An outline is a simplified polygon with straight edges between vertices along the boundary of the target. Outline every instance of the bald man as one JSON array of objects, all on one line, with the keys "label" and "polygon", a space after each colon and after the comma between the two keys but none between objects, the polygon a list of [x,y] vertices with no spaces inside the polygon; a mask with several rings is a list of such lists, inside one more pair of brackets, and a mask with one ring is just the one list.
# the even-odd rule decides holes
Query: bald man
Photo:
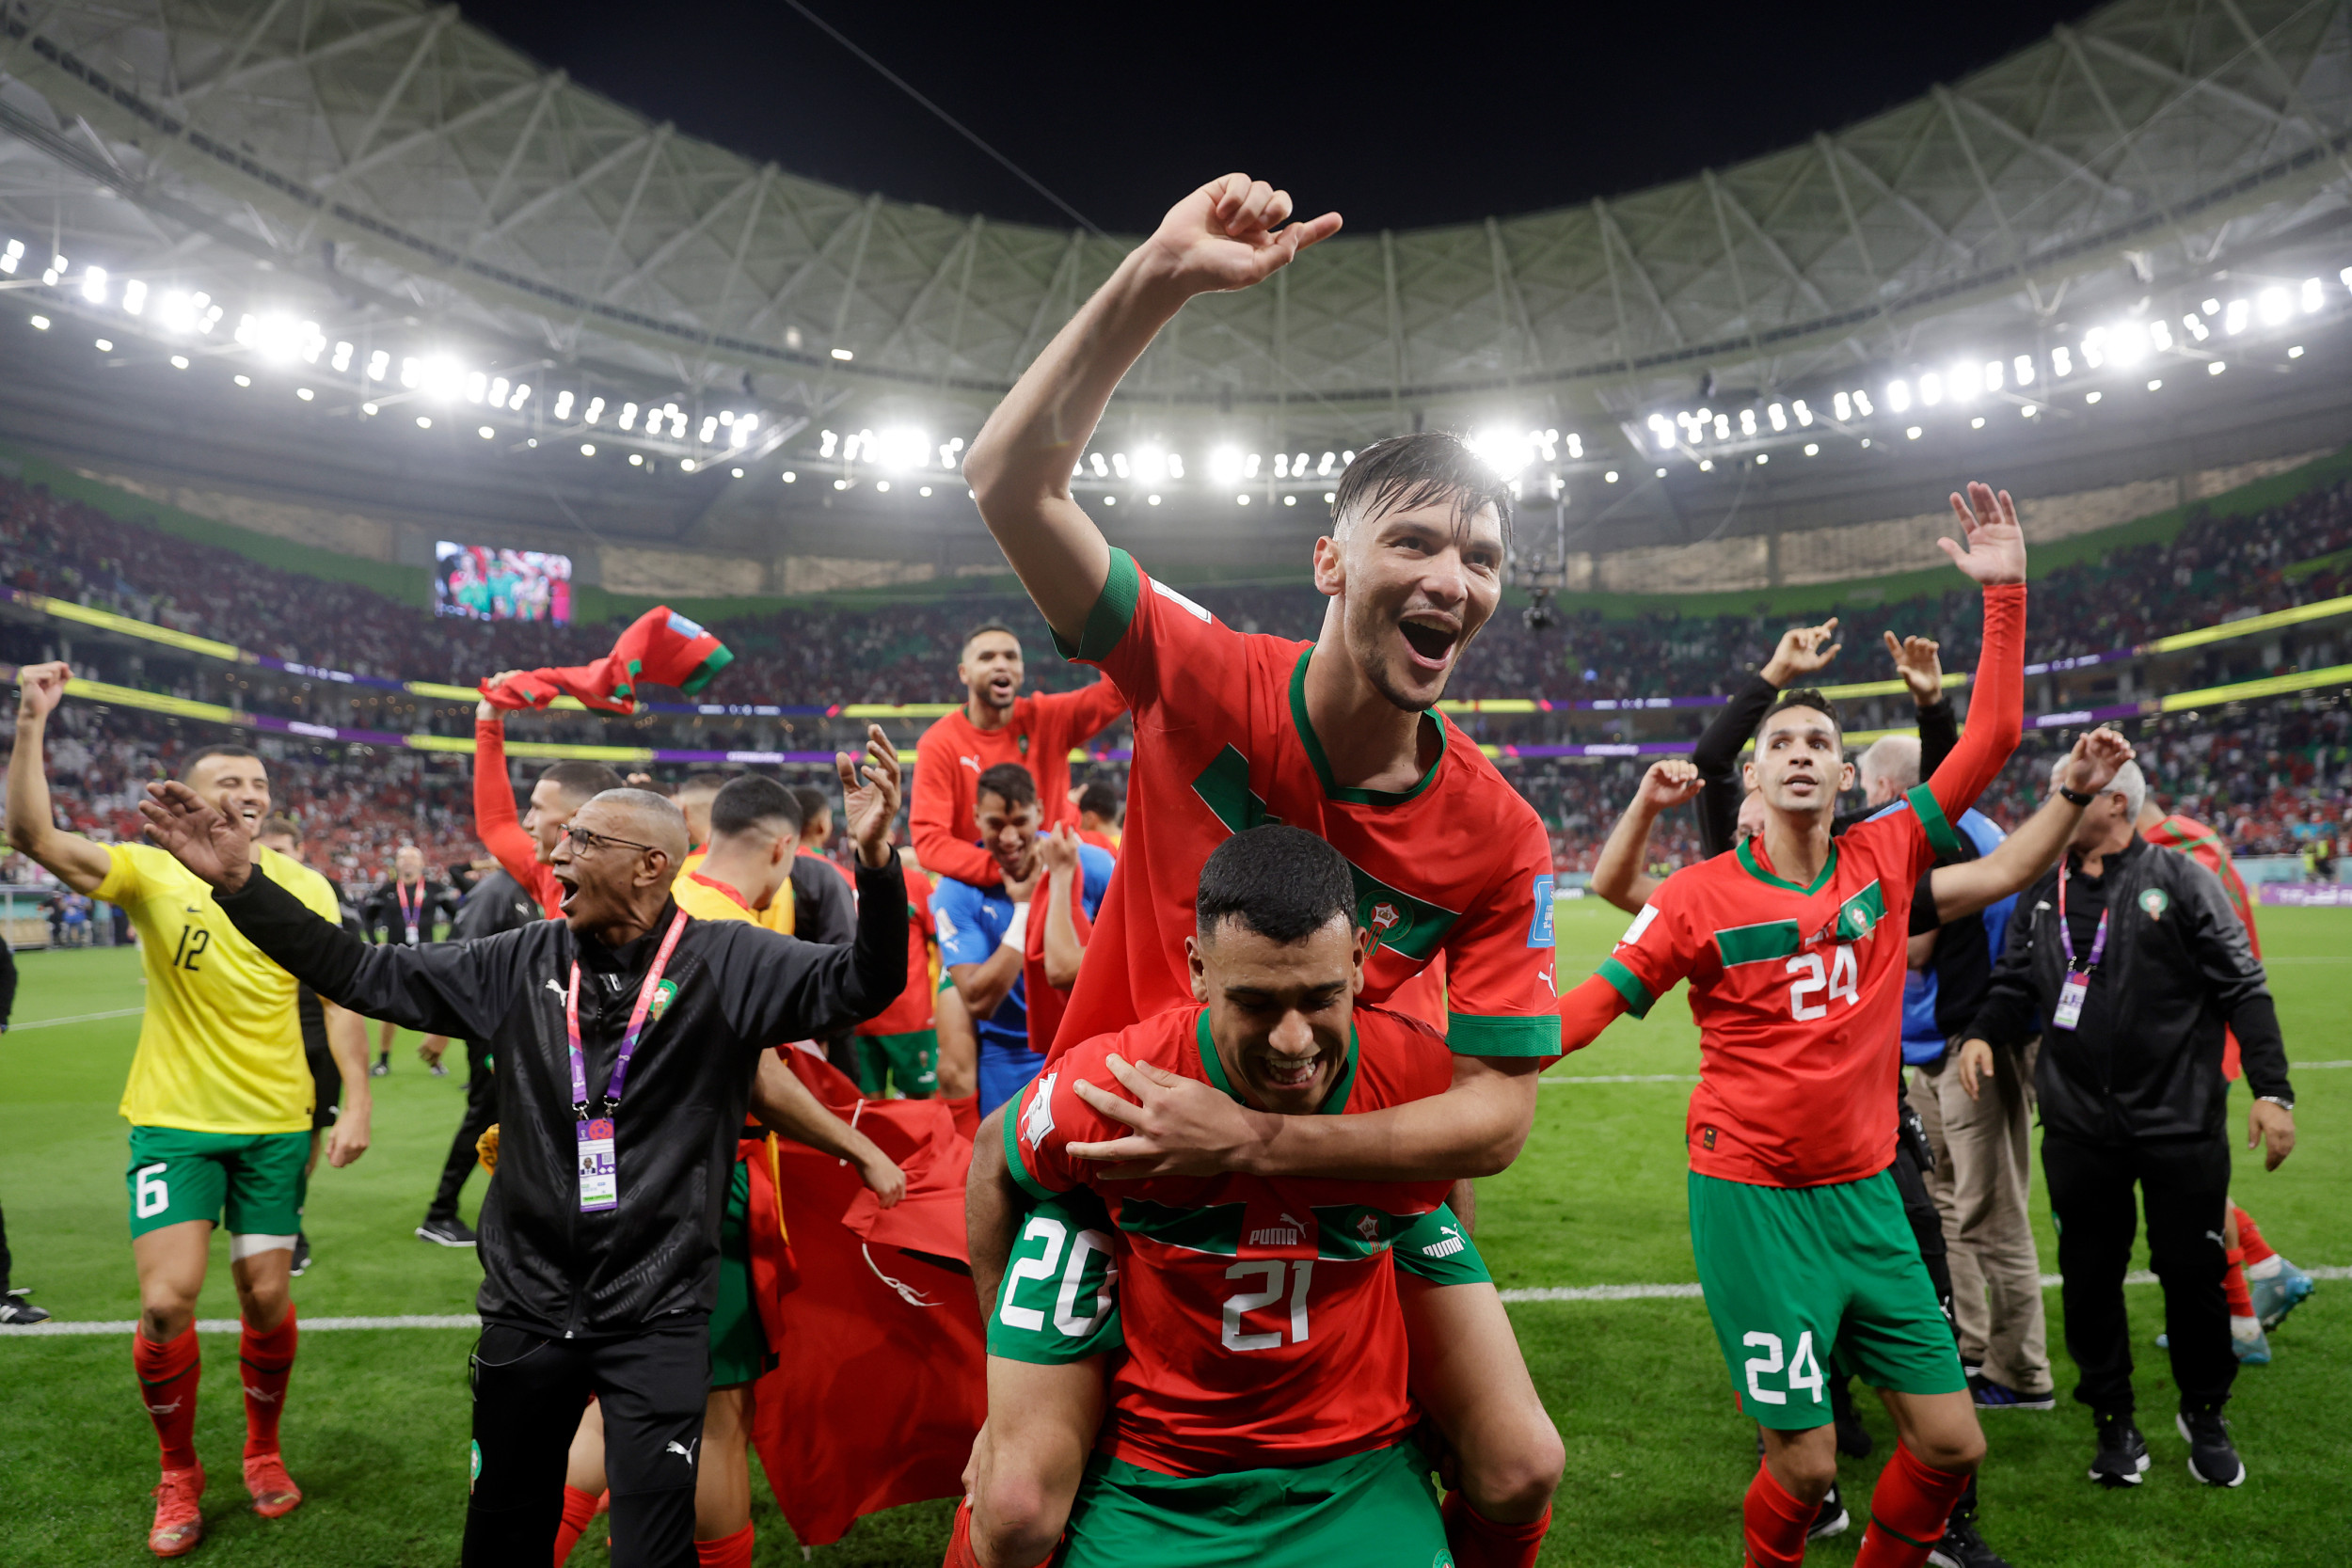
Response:
[{"label": "bald man", "polygon": [[685,820],[666,798],[627,787],[600,792],[572,815],[549,860],[564,916],[475,942],[419,946],[366,944],[317,917],[254,866],[243,832],[183,784],[157,785],[142,807],[154,841],[211,887],[229,920],[264,955],[354,1010],[420,1030],[490,1040],[499,1064],[500,1164],[480,1216],[482,1335],[472,1354],[474,1470],[462,1560],[470,1566],[544,1560],[561,1518],[567,1449],[592,1389],[603,1410],[615,1561],[691,1564],[697,1453],[702,1434],[723,1207],[758,1061],[771,1042],[831,1033],[882,1011],[902,990],[906,974],[902,878],[888,834],[900,800],[896,749],[874,728],[861,766],[836,755],[863,896],[853,945],[815,945],[739,921],[693,921],[670,895],[688,842]]}]

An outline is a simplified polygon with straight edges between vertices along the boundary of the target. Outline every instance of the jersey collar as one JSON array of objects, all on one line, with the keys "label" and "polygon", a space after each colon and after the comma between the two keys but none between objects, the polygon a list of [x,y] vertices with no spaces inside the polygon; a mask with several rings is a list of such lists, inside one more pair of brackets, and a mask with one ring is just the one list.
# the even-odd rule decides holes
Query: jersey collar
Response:
[{"label": "jersey collar", "polygon": [[1830,882],[1836,872],[1838,859],[1837,840],[1833,839],[1823,868],[1816,881],[1808,887],[1782,878],[1764,868],[1753,850],[1754,837],[1741,842],[1737,851],[1738,862],[1752,877],[1768,885],[1798,893],[1809,896],[1818,893]]},{"label": "jersey collar", "polygon": [[747,911],[752,908],[739,891],[731,885],[712,879],[696,870],[689,874],[690,879],[723,895],[731,902]]},{"label": "jersey collar", "polygon": [[[1207,1081],[1215,1087],[1239,1102],[1248,1103],[1234,1087],[1226,1073],[1213,1038],[1207,1007],[1203,1006],[1199,1013],[1196,1029],[1196,1041]],[[1357,1072],[1359,1046],[1356,1030],[1351,1022],[1348,1053],[1338,1077],[1316,1115],[1343,1115]]]},{"label": "jersey collar", "polygon": [[1437,726],[1438,753],[1422,778],[1408,789],[1401,792],[1338,786],[1323,747],[1310,721],[1305,695],[1305,678],[1314,649],[1311,642],[1300,651],[1290,683],[1290,703],[1295,726],[1326,797],[1335,801],[1379,806],[1396,806],[1410,801],[1425,791],[1445,761],[1449,729],[1442,718],[1434,714],[1426,715]]}]

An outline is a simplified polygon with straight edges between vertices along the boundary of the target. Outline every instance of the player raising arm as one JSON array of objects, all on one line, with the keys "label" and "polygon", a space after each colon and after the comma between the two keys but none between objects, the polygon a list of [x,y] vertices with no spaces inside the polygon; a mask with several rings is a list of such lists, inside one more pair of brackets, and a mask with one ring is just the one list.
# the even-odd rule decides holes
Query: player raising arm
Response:
[{"label": "player raising arm", "polygon": [[[8,785],[7,839],[74,891],[123,907],[138,931],[148,1006],[120,1110],[130,1124],[130,1228],[143,1307],[132,1347],[144,1401],[161,1441],[162,1469],[149,1545],[158,1556],[181,1556],[201,1542],[204,1475],[193,1444],[199,1363],[193,1320],[215,1227],[225,1216],[240,1314],[247,1425],[242,1469],[257,1512],[277,1518],[302,1500],[281,1460],[278,1428],[298,1339],[289,1284],[316,1091],[305,1056],[294,977],[251,944],[225,917],[209,886],[151,845],[100,845],[55,827],[42,753],[46,723],[72,677],[67,665],[52,662],[21,669],[18,723]],[[269,814],[270,795],[262,760],[240,746],[207,746],[182,764],[180,780],[250,844]],[[343,1167],[368,1148],[372,1110],[364,1029],[323,995],[320,1000],[348,1098],[327,1138],[327,1163]],[[256,843],[250,856],[281,887],[326,922],[340,921],[340,901],[323,876]]]}]

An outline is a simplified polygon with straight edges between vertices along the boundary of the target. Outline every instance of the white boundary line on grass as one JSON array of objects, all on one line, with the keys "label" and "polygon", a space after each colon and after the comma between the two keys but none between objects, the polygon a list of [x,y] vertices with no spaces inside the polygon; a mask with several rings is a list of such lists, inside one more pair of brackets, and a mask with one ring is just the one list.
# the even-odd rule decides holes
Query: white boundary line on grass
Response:
[{"label": "white boundary line on grass", "polygon": [[[1696,1074],[1613,1074],[1578,1076],[1572,1075],[1547,1074],[1538,1078],[1539,1086],[1573,1085],[1656,1083],[1695,1083],[1700,1080]],[[2289,1064],[2290,1072],[2308,1070],[2352,1069],[2352,1060],[2294,1061]]]},{"label": "white boundary line on grass", "polygon": [[146,1009],[142,1006],[133,1007],[56,1018],[27,1021],[11,1024],[8,1027],[13,1032],[120,1018],[142,1014]]},{"label": "white boundary line on grass", "polygon": [[[1643,1283],[1560,1288],[1513,1288],[1499,1292],[1506,1304],[1607,1302],[1650,1299],[1694,1299],[1703,1293],[1698,1283]],[[416,1329],[476,1329],[481,1320],[470,1314],[366,1317],[325,1317],[302,1320],[304,1333],[358,1330]],[[136,1327],[135,1320],[55,1322],[32,1325],[0,1325],[0,1337],[39,1337],[108,1336],[129,1334]],[[2352,1266],[2321,1266],[2304,1270],[2312,1279],[2352,1280]],[[233,1320],[198,1320],[199,1332],[219,1334],[240,1332],[242,1324]],[[2126,1275],[2126,1285],[2151,1285],[2157,1282],[2153,1273],[2135,1271]],[[2058,1288],[2062,1279],[2058,1275],[2043,1275],[2040,1279],[2044,1290]]]}]

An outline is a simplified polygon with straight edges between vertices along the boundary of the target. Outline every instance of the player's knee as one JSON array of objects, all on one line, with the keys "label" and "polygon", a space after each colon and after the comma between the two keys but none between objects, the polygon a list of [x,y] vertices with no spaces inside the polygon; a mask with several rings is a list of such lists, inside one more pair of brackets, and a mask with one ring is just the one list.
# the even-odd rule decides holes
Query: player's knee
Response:
[{"label": "player's knee", "polygon": [[1915,1433],[1908,1443],[1918,1461],[1931,1468],[1950,1473],[1972,1473],[1980,1465],[1987,1452],[1987,1445],[1980,1428],[1972,1421],[1963,1426],[1947,1431]]},{"label": "player's knee", "polygon": [[194,1301],[181,1299],[176,1294],[161,1301],[151,1295],[143,1301],[139,1323],[139,1334],[151,1343],[159,1345],[174,1338],[190,1327],[194,1320]]},{"label": "player's knee", "polygon": [[1784,1447],[1768,1464],[1774,1477],[1786,1492],[1800,1503],[1814,1504],[1825,1497],[1836,1481],[1836,1453],[1833,1444],[1807,1445]]}]

